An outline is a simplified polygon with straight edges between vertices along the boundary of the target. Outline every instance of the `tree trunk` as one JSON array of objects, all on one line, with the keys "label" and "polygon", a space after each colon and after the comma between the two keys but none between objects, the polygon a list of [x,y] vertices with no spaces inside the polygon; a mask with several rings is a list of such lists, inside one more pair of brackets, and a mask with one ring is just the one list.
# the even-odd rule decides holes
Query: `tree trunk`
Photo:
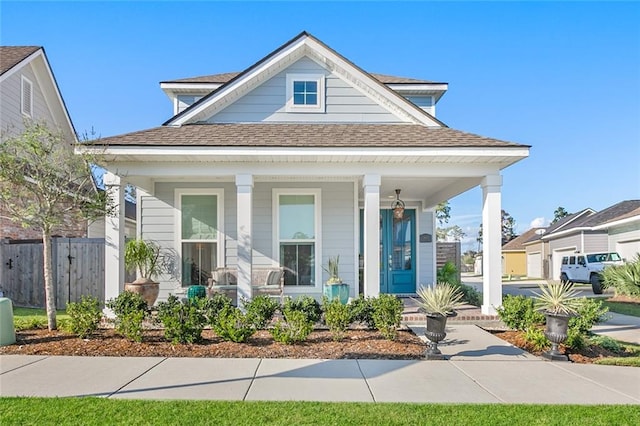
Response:
[{"label": "tree trunk", "polygon": [[48,330],[57,330],[56,314],[55,291],[53,279],[52,268],[51,233],[43,229],[43,247],[44,269],[44,278],[45,292],[46,308],[48,324]]}]

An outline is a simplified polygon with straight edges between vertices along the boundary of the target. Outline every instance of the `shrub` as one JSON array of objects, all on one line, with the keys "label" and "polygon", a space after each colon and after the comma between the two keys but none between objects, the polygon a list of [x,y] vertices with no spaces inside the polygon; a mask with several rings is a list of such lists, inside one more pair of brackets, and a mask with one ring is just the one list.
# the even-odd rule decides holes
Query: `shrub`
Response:
[{"label": "shrub", "polygon": [[499,317],[506,326],[512,329],[524,331],[533,326],[539,324],[543,324],[545,320],[544,315],[538,312],[534,308],[534,300],[520,295],[517,296],[507,295],[504,299],[501,307],[496,308]]},{"label": "shrub", "polygon": [[458,272],[456,267],[454,263],[448,260],[442,267],[437,270],[437,282],[440,283],[455,284],[459,284],[458,277]]},{"label": "shrub", "polygon": [[323,301],[324,318],[325,322],[332,334],[334,340],[338,341],[344,339],[344,334],[348,327],[351,321],[351,311],[348,305],[343,305],[338,298],[330,300],[324,296]]},{"label": "shrub", "polygon": [[250,300],[243,300],[244,307],[248,316],[253,320],[257,329],[264,329],[272,319],[280,304],[267,295],[259,295]]},{"label": "shrub", "polygon": [[615,265],[607,266],[602,272],[603,288],[614,287],[616,295],[624,295],[636,297],[640,297],[640,254],[637,254],[635,258],[630,262],[620,265]]},{"label": "shrub", "polygon": [[452,284],[458,289],[462,295],[462,302],[470,305],[477,306],[481,306],[482,302],[482,293],[476,290],[474,287],[461,283],[456,284]]},{"label": "shrub", "polygon": [[525,341],[531,345],[534,350],[538,351],[542,351],[550,346],[550,341],[546,337],[543,330],[539,327],[534,325],[530,325],[524,332],[524,337]]},{"label": "shrub", "polygon": [[212,323],[212,327],[215,332],[221,339],[238,343],[244,342],[250,338],[256,331],[256,326],[254,320],[248,315],[242,312],[239,308],[235,308],[232,306],[224,306],[218,313],[217,320]]},{"label": "shrub", "polygon": [[173,343],[192,343],[200,340],[202,331],[205,324],[205,318],[200,301],[197,299],[189,299],[183,304],[175,295],[170,295],[167,301],[158,303],[158,317],[164,327],[164,334],[165,338]]},{"label": "shrub", "polygon": [[320,303],[310,296],[301,296],[293,300],[290,296],[286,298],[282,311],[286,318],[286,311],[295,311],[302,312],[312,324],[319,322],[322,314]]},{"label": "shrub", "polygon": [[92,296],[82,296],[81,301],[79,302],[72,302],[67,305],[66,311],[70,318],[68,322],[69,331],[81,338],[84,338],[90,335],[97,330],[102,316],[98,299]]},{"label": "shrub", "polygon": [[603,348],[616,353],[620,353],[624,352],[624,348],[619,342],[612,338],[608,336],[600,335],[595,335],[589,338],[590,343],[597,345]]},{"label": "shrub", "polygon": [[579,300],[577,308],[577,315],[569,319],[568,330],[568,336],[565,345],[575,350],[580,349],[585,347],[585,337],[589,334],[592,327],[605,319],[608,308],[604,306],[601,300],[583,298]]},{"label": "shrub", "polygon": [[403,307],[402,301],[396,296],[389,294],[381,294],[379,297],[372,299],[373,313],[372,315],[375,326],[386,339],[393,340],[397,337],[397,330],[400,324]]},{"label": "shrub", "polygon": [[212,326],[217,321],[218,313],[226,307],[232,307],[232,299],[221,293],[214,293],[211,297],[203,300],[201,305],[206,322]]},{"label": "shrub", "polygon": [[350,315],[353,322],[358,322],[364,324],[367,328],[371,329],[375,329],[375,324],[373,320],[373,310],[372,299],[368,297],[366,299],[361,293],[357,298],[352,300],[348,305],[351,311]]},{"label": "shrub", "polygon": [[130,340],[139,342],[142,341],[142,336],[143,328],[142,324],[147,312],[147,303],[139,294],[126,291],[124,291],[115,298],[108,301],[106,306],[115,313],[116,317],[115,327],[117,332]]},{"label": "shrub", "polygon": [[285,320],[278,320],[270,332],[275,341],[286,344],[292,344],[306,340],[309,335],[313,330],[313,323],[303,311],[298,311],[285,308],[283,314]]}]

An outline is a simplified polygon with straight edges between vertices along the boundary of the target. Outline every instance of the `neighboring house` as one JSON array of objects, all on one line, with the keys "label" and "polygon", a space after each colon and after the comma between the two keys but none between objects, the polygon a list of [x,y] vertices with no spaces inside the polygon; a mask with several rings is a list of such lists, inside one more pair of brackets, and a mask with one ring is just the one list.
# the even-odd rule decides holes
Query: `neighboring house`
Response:
[{"label": "neighboring house", "polygon": [[536,228],[532,228],[511,240],[502,246],[502,271],[503,275],[511,277],[517,276],[519,277],[526,276],[534,278],[539,278],[543,275],[529,275],[529,272],[527,268],[527,256],[524,243],[525,243],[535,236],[544,233],[545,228],[538,227]]},{"label": "neighboring house", "polygon": [[631,260],[640,250],[640,200],[626,200],[604,209],[597,213],[590,209],[586,209],[576,214],[568,216],[571,220],[563,221],[562,226],[549,228],[541,237],[542,242],[548,244],[546,253],[549,257],[551,274],[550,279],[558,280],[560,276],[560,269],[562,257],[570,254],[581,253],[616,251],[627,260]]},{"label": "neighboring house", "polygon": [[[125,220],[124,224],[125,228],[124,234],[126,239],[135,239],[137,234],[136,226],[137,222],[136,204],[128,200],[125,200]],[[105,218],[101,218],[90,223],[87,232],[87,238],[105,238]]]},{"label": "neighboring house", "polygon": [[[18,136],[24,129],[25,120],[45,121],[52,130],[60,129],[71,143],[77,142],[76,133],[43,48],[36,46],[0,46],[0,130],[3,135]],[[10,221],[0,205],[0,238],[23,239],[36,239],[42,237],[41,232],[23,228],[20,224]],[[69,221],[56,230],[55,234],[68,237],[85,236],[87,226]]]},{"label": "neighboring house", "polygon": [[[363,294],[371,297],[381,293],[414,294],[419,286],[431,285],[436,279],[435,206],[480,184],[483,191],[484,259],[483,312],[492,314],[501,303],[501,170],[528,156],[529,146],[483,137],[451,129],[435,117],[435,104],[449,87],[446,83],[369,74],[305,31],[242,72],[161,82],[161,86],[173,102],[175,115],[160,127],[102,139],[93,151],[102,153],[108,172],[104,181],[113,195],[122,199],[125,182],[138,187],[139,237],[158,241],[167,252],[175,256],[171,272],[161,276],[160,301],[183,287],[204,281],[217,266],[238,269],[238,296],[251,297],[251,279],[253,267],[285,267],[285,294],[292,296],[307,294],[320,299],[327,274],[322,270],[330,257],[340,256],[340,276],[350,287],[350,296],[357,296],[361,264]],[[122,251],[124,222],[122,212],[119,217],[106,219],[106,298],[115,297],[123,288]],[[397,198],[404,203],[404,211],[396,216],[391,208]],[[77,150],[93,150],[86,145]]]}]

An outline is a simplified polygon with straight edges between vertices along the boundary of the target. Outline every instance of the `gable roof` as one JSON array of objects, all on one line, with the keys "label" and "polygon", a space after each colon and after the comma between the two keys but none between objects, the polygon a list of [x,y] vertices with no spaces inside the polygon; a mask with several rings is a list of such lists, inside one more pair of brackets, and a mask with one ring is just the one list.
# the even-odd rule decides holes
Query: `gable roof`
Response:
[{"label": "gable roof", "polygon": [[532,237],[539,235],[537,233],[537,231],[546,229],[543,227],[536,227],[528,230],[522,234],[513,239],[506,243],[502,247],[502,251],[524,251],[525,249],[524,243],[531,241]]},{"label": "gable roof", "polygon": [[633,216],[640,213],[637,209],[640,209],[640,200],[625,200],[607,208],[587,218],[580,226],[585,227],[594,227]]},{"label": "gable roof", "polygon": [[24,60],[42,47],[38,46],[0,46],[0,75],[2,75]]},{"label": "gable roof", "polygon": [[346,78],[350,78],[355,85],[364,85],[368,96],[377,96],[376,101],[391,111],[396,115],[404,117],[405,121],[429,126],[446,127],[444,123],[400,95],[316,38],[304,31],[219,87],[167,121],[162,125],[181,125],[197,122],[219,111],[242,96],[241,92],[245,93],[261,84],[266,79],[280,71],[288,64],[304,56],[312,58],[318,57],[317,61]]},{"label": "gable roof", "polygon": [[50,112],[57,122],[55,124],[61,128],[67,135],[75,141],[77,141],[77,134],[59,87],[48,60],[44,47],[38,46],[0,46],[0,83],[8,78],[24,66],[31,65],[38,78],[38,86],[45,94],[45,99]]}]

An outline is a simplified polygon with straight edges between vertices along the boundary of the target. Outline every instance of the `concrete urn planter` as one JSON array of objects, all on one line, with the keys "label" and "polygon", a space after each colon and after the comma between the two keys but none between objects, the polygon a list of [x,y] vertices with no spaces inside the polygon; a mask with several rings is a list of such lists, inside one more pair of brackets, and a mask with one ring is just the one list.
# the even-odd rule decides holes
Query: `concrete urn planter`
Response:
[{"label": "concrete urn planter", "polygon": [[447,317],[454,317],[458,314],[454,312],[447,315],[426,312],[426,326],[425,335],[429,341],[427,350],[425,352],[425,357],[429,360],[442,360],[446,358],[438,348],[438,342],[442,341],[446,336],[445,328],[446,328]]},{"label": "concrete urn planter", "polygon": [[543,357],[553,361],[568,361],[568,357],[559,351],[559,344],[563,343],[568,338],[568,322],[572,315],[556,314],[545,312],[546,320],[546,326],[544,334],[552,343],[552,347],[548,352],[543,353]]}]

